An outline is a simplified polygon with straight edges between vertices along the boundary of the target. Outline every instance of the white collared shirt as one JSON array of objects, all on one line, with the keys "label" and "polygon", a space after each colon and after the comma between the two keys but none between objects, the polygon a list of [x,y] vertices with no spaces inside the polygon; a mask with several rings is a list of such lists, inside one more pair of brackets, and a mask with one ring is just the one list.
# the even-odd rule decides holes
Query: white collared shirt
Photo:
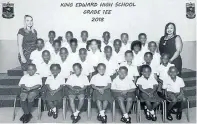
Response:
[{"label": "white collared shirt", "polygon": [[132,60],[133,65],[137,66],[141,66],[142,62],[143,64],[144,58],[144,53],[140,51],[136,54],[133,50],[132,53],[133,51],[133,62]]},{"label": "white collared shirt", "polygon": [[88,76],[89,74],[95,71],[93,65],[86,59],[83,63],[79,57],[77,61],[76,62],[76,63],[80,63],[82,67],[82,71],[81,74],[84,75]]},{"label": "white collared shirt", "polygon": [[158,83],[154,77],[154,76],[152,73],[148,79],[147,79],[142,75],[137,81],[137,85],[141,85],[143,89],[145,89],[152,88],[152,90],[154,85],[158,85]]},{"label": "white collared shirt", "polygon": [[70,76],[69,77],[66,83],[66,84],[72,86],[72,87],[77,86],[81,87],[82,88],[88,85],[90,85],[89,81],[87,77],[88,76],[83,75],[77,76],[74,74],[73,74]]},{"label": "white collared shirt", "polygon": [[[152,74],[157,73],[157,71],[158,67],[154,65],[155,64],[151,62],[149,66],[151,67],[151,72],[154,73]],[[143,62],[142,65],[149,65],[145,63],[147,62]]]},{"label": "white collared shirt", "polygon": [[63,78],[59,75],[58,74],[56,78],[55,79],[53,75],[49,75],[46,80],[45,84],[48,84],[51,89],[53,90],[57,90],[60,86],[61,85],[65,85],[65,79]]},{"label": "white collared shirt", "polygon": [[69,49],[70,47],[69,43],[65,40],[62,42],[61,43],[61,47],[65,47],[65,48]]},{"label": "white collared shirt", "polygon": [[121,49],[122,49],[124,53],[128,50],[131,50],[131,43],[129,42],[127,42],[126,46],[123,42],[122,45]]},{"label": "white collared shirt", "polygon": [[37,64],[41,62],[42,62],[43,58],[42,60],[42,54],[43,50],[39,51],[37,49],[33,51],[32,52],[30,56],[31,61],[32,59],[32,63]]},{"label": "white collared shirt", "polygon": [[147,41],[144,46],[142,44],[141,48],[141,52],[144,54],[147,52],[149,52],[148,45]]},{"label": "white collared shirt", "polygon": [[184,83],[183,79],[177,76],[176,77],[175,83],[173,80],[172,80],[170,76],[166,77],[168,78],[165,78],[163,85],[163,89],[167,89],[165,90],[170,91],[176,93],[180,93],[180,89],[183,87],[185,87],[185,83]]},{"label": "white collared shirt", "polygon": [[48,64],[43,61],[42,62],[36,65],[37,69],[37,73],[39,73],[41,77],[49,77],[47,76],[51,75],[50,67],[52,63],[53,62],[49,61]]},{"label": "white collared shirt", "polygon": [[73,63],[72,62],[68,60],[68,58],[63,62],[62,60],[57,63],[60,64],[61,68],[61,71],[59,75],[63,78],[68,78],[70,76],[71,72],[73,69],[72,70]]},{"label": "white collared shirt", "polygon": [[156,74],[160,77],[159,78],[163,80],[169,76],[168,73],[169,68],[172,66],[174,66],[174,64],[168,63],[167,66],[165,66],[162,64],[159,65],[156,72],[158,73]]},{"label": "white collared shirt", "polygon": [[54,49],[51,53],[51,62],[54,64],[56,64],[61,61],[61,58],[59,53],[61,52],[55,53]]},{"label": "white collared shirt", "polygon": [[[155,52],[153,55],[153,57],[152,62],[151,60],[152,66],[155,70],[156,69],[160,66],[160,63],[161,57],[159,53]],[[153,67],[153,66],[154,66],[155,67]]]},{"label": "white collared shirt", "polygon": [[85,43],[82,41],[80,42],[78,42],[78,49],[85,48],[86,50],[87,43]]},{"label": "white collared shirt", "polygon": [[36,73],[35,74],[31,76],[28,74],[26,74],[23,76],[22,77],[20,80],[19,85],[20,87],[23,83],[26,87],[32,87],[36,85],[42,85],[42,79],[40,75]]},{"label": "white collared shirt", "polygon": [[91,49],[89,52],[88,50],[88,54],[87,58],[90,63],[92,63],[93,66],[97,66],[99,62],[99,61],[103,55],[103,53],[98,50],[94,53],[93,53]]},{"label": "white collared shirt", "polygon": [[71,52],[73,51],[69,52],[69,54],[67,58],[68,60],[71,64],[71,66],[77,62],[79,58],[79,52],[78,49],[75,53]]},{"label": "white collared shirt", "polygon": [[135,89],[136,87],[136,86],[133,81],[132,81],[127,77],[124,78],[126,79],[120,79],[118,75],[113,81],[112,84],[111,89],[114,90],[124,90],[122,91],[126,90]]},{"label": "white collared shirt", "polygon": [[139,76],[139,72],[138,71],[137,66],[133,65],[134,64],[128,65],[126,61],[123,62],[119,65],[122,66],[126,66],[128,69],[128,78],[132,80],[134,80],[134,76]]},{"label": "white collared shirt", "polygon": [[95,75],[94,75],[91,80],[90,83],[91,84],[95,85],[96,86],[106,86],[111,83],[111,81],[110,77],[104,74],[105,75],[100,75],[99,73]]},{"label": "white collared shirt", "polygon": [[122,49],[117,53],[116,51],[113,51],[112,55],[115,59],[116,57],[116,62],[119,63],[123,62],[124,60],[125,62],[125,56],[124,58],[125,55]]},{"label": "white collared shirt", "polygon": [[48,50],[50,52],[54,50],[53,46],[52,45],[49,41],[46,41],[45,44],[44,50]]}]

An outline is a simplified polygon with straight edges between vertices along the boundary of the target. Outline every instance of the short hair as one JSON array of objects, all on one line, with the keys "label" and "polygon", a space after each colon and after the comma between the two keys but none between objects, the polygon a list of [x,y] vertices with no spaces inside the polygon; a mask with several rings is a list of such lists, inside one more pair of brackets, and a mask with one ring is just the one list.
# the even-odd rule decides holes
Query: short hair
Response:
[{"label": "short hair", "polygon": [[71,31],[67,31],[66,34],[67,36],[67,34],[71,34],[72,38],[73,37],[73,33]]},{"label": "short hair", "polygon": [[37,44],[39,40],[40,41],[44,44],[44,40],[40,38],[39,37],[36,41],[36,45]]},{"label": "short hair", "polygon": [[176,35],[176,27],[175,23],[170,22],[166,24],[164,32],[164,36],[168,35],[166,29],[167,31],[167,29],[169,25],[173,25],[174,29],[174,30],[173,34]]},{"label": "short hair", "polygon": [[28,64],[27,68],[28,67],[33,66],[36,70],[36,65],[32,63]]},{"label": "short hair", "polygon": [[168,56],[166,57],[170,58],[170,54],[166,53],[162,53],[161,55],[162,59],[164,56]]},{"label": "short hair", "polygon": [[101,66],[104,66],[102,67],[106,68],[106,65],[103,63],[99,63],[97,66],[97,68]]},{"label": "short hair", "polygon": [[110,49],[112,52],[112,47],[108,45],[104,47],[104,51],[107,51],[105,50]]},{"label": "short hair", "polygon": [[50,66],[50,70],[51,70],[55,67],[57,67],[60,71],[61,69],[61,68],[60,64],[53,64]]},{"label": "short hair", "polygon": [[57,40],[63,41],[61,40],[63,40],[62,36],[58,36]]},{"label": "short hair", "polygon": [[79,52],[83,51],[87,53],[87,50],[85,48],[81,48],[80,47]]},{"label": "short hair", "polygon": [[84,31],[81,31],[81,35],[84,33],[86,33],[88,37],[88,32],[86,30],[82,30]]},{"label": "short hair", "polygon": [[110,37],[110,32],[106,31],[104,32],[103,33],[103,37],[105,34],[109,34]]},{"label": "short hair", "polygon": [[74,63],[72,67],[75,68],[73,67],[77,66],[81,69],[82,69],[82,65],[79,63]]},{"label": "short hair", "polygon": [[138,45],[140,48],[141,50],[142,43],[138,40],[136,40],[132,42],[131,46],[131,50],[134,50],[134,47]]},{"label": "short hair", "polygon": [[126,71],[128,74],[128,68],[126,66],[122,66],[118,68],[120,69],[118,70],[122,70],[122,69]]},{"label": "short hair", "polygon": [[45,52],[46,53],[50,54],[49,50],[45,50],[42,52],[42,56]]},{"label": "short hair", "polygon": [[122,38],[124,34],[125,35],[128,37],[129,37],[128,33],[122,33],[121,36]]},{"label": "short hair", "polygon": [[145,36],[146,39],[147,37],[148,36],[144,33],[140,33],[138,36],[138,38],[139,40],[141,36]]},{"label": "short hair", "polygon": [[127,50],[125,53],[125,56],[130,53],[131,53],[133,57],[133,52],[131,50]]},{"label": "short hair", "polygon": [[151,52],[147,52],[143,55],[145,56],[149,54],[150,55],[153,57],[153,54]]},{"label": "short hair", "polygon": [[67,54],[68,52],[67,48],[63,47],[59,49],[61,50],[59,51],[65,50]]},{"label": "short hair", "polygon": [[168,71],[171,71],[169,70],[174,69],[178,72],[179,72],[177,68],[175,66],[171,66]]},{"label": "short hair", "polygon": [[61,41],[57,39],[55,40],[54,40],[53,44],[54,46],[57,42],[61,47]]},{"label": "short hair", "polygon": [[154,43],[157,48],[157,43],[153,41],[151,41],[148,43],[148,47],[150,47],[150,44],[153,43]]},{"label": "short hair", "polygon": [[115,39],[113,43],[114,44],[116,43],[114,42],[119,42],[121,45],[122,43],[120,39]]},{"label": "short hair", "polygon": [[149,70],[152,71],[151,67],[148,65],[142,65],[140,71],[141,74],[145,68],[151,69]]},{"label": "short hair", "polygon": [[71,44],[73,43],[78,44],[78,40],[76,38],[72,38],[70,41],[70,45]]},{"label": "short hair", "polygon": [[25,14],[24,19],[28,17],[32,18],[33,21],[33,17],[30,15],[26,15]]},{"label": "short hair", "polygon": [[48,34],[54,33],[52,34],[56,35],[55,31],[52,30],[50,31],[49,32]]}]

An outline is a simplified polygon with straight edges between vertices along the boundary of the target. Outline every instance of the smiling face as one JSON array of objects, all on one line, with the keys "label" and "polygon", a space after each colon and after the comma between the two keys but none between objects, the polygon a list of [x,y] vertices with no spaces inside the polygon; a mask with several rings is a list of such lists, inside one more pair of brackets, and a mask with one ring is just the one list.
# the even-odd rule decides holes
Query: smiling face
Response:
[{"label": "smiling face", "polygon": [[95,40],[91,42],[90,47],[92,50],[97,50],[98,49],[98,45],[96,41]]},{"label": "smiling face", "polygon": [[120,50],[120,49],[122,45],[121,41],[119,40],[115,40],[113,46],[114,44],[114,49],[116,50]]},{"label": "smiling face", "polygon": [[50,57],[50,52],[48,51],[43,51],[42,56],[43,60],[46,62],[50,61],[51,55]]},{"label": "smiling face", "polygon": [[169,24],[166,30],[166,32],[168,35],[172,35],[174,32],[175,27],[171,24]]},{"label": "smiling face", "polygon": [[36,73],[37,69],[36,69],[35,65],[29,65],[27,68],[27,73],[31,76],[32,76]]},{"label": "smiling face", "polygon": [[57,42],[56,41],[53,45],[55,51],[59,51],[61,47],[61,43]]},{"label": "smiling face", "polygon": [[88,33],[86,32],[82,32],[81,35],[82,41],[87,41],[88,37]]},{"label": "smiling face", "polygon": [[36,45],[38,50],[42,50],[44,46],[44,41],[42,40],[37,40],[37,44]]},{"label": "smiling face", "polygon": [[73,68],[74,73],[78,76],[81,74],[82,69],[83,68],[79,67],[79,65],[74,65]]},{"label": "smiling face", "polygon": [[145,54],[144,57],[144,61],[147,63],[151,63],[151,62],[153,58],[153,56],[152,55],[148,53],[149,54]]},{"label": "smiling face", "polygon": [[29,17],[24,18],[26,19],[24,20],[27,27],[32,27],[33,25],[33,18],[28,16]]},{"label": "smiling face", "polygon": [[79,52],[79,56],[81,60],[85,60],[87,56],[87,51],[84,49],[80,49]]},{"label": "smiling face", "polygon": [[131,53],[126,53],[125,58],[126,61],[128,62],[132,62],[133,58],[133,54]]},{"label": "smiling face", "polygon": [[66,33],[65,37],[67,41],[67,42],[71,42],[70,41],[73,37],[73,36],[71,32],[67,32],[69,33]]},{"label": "smiling face", "polygon": [[110,37],[110,33],[109,32],[105,32],[104,31],[103,36],[104,41],[109,41]]},{"label": "smiling face", "polygon": [[143,44],[145,44],[147,39],[145,35],[141,35],[139,38],[140,42]]},{"label": "smiling face", "polygon": [[151,73],[151,69],[147,67],[145,68],[143,68],[142,71],[142,75],[146,78],[148,79],[150,77]]},{"label": "smiling face", "polygon": [[173,79],[175,79],[178,74],[178,71],[176,67],[170,67],[168,72],[169,76]]},{"label": "smiling face", "polygon": [[128,75],[128,71],[125,69],[119,69],[118,74],[119,74],[119,78],[122,79],[123,79]]},{"label": "smiling face", "polygon": [[161,63],[166,65],[169,61],[170,59],[169,55],[166,54],[162,56],[161,59]]},{"label": "smiling face", "polygon": [[60,56],[62,60],[66,60],[68,56],[68,52],[66,48],[61,48],[60,51]]},{"label": "smiling face", "polygon": [[56,36],[54,32],[49,32],[48,36],[49,38],[49,40],[54,41],[54,40]]},{"label": "smiling face", "polygon": [[123,34],[122,33],[121,38],[122,43],[127,44],[127,43],[129,39],[127,34]]},{"label": "smiling face", "polygon": [[106,71],[106,67],[102,65],[99,65],[97,69],[97,70],[100,75],[104,75],[105,71]]},{"label": "smiling face", "polygon": [[112,56],[112,49],[109,47],[105,47],[104,50],[105,55],[108,59],[109,58]]},{"label": "smiling face", "polygon": [[148,48],[152,54],[153,53],[156,51],[157,47],[157,46],[155,42],[151,42],[148,44]]},{"label": "smiling face", "polygon": [[61,68],[60,70],[57,66],[53,66],[51,69],[51,72],[54,77],[55,77],[61,72]]}]

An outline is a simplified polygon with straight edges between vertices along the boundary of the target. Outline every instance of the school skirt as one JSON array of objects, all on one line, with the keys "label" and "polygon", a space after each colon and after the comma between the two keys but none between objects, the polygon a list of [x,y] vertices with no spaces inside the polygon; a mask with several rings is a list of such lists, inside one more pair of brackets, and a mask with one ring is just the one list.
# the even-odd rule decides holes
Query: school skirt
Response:
[{"label": "school skirt", "polygon": [[[159,102],[163,99],[159,97],[156,90],[155,93],[154,91],[153,97],[149,97],[148,95],[143,92],[140,91],[139,95],[140,99],[140,100],[145,101],[155,102]],[[151,88],[146,89],[144,90],[149,93],[152,92],[153,89]]]},{"label": "school skirt", "polygon": [[40,89],[36,89],[28,92],[21,90],[20,95],[22,93],[27,95],[28,96],[31,92],[32,94],[32,92],[36,94],[32,97],[35,97],[31,99],[35,99],[39,97],[40,93]]},{"label": "school skirt", "polygon": [[75,91],[77,90],[73,90],[69,88],[67,88],[67,92],[68,96],[71,95],[78,95],[85,94],[85,90],[78,92]]},{"label": "school skirt", "polygon": [[[111,92],[110,89],[108,89],[104,90],[104,93],[102,94],[97,90],[94,89],[93,92],[93,101],[99,100],[102,101],[106,100],[111,103],[113,99],[112,98]],[[98,88],[103,88],[103,86],[98,86]]]},{"label": "school skirt", "polygon": [[49,101],[47,102],[56,101],[60,101],[63,97],[63,95],[62,90],[60,90],[53,95],[51,95],[50,91],[48,91],[46,92],[44,100]]},{"label": "school skirt", "polygon": [[124,99],[131,98],[134,100],[136,99],[136,92],[134,91],[132,92],[127,92],[127,93],[123,95],[122,92],[112,92],[112,95],[114,99],[117,99],[119,97],[123,97]]},{"label": "school skirt", "polygon": [[166,96],[166,100],[172,102],[170,101],[176,100],[178,102],[182,101],[184,99],[184,95],[182,95],[178,100],[177,98],[180,94],[181,93],[176,93],[169,91],[167,91]]}]

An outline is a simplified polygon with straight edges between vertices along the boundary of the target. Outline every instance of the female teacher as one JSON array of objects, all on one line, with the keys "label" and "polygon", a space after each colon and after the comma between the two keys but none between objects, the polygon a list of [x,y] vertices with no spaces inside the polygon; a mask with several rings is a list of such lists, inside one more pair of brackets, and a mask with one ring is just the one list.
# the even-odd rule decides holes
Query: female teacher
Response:
[{"label": "female teacher", "polygon": [[160,40],[159,47],[160,54],[167,53],[170,55],[170,63],[174,64],[177,69],[178,69],[179,73],[178,77],[179,76],[181,76],[182,68],[182,60],[180,54],[182,51],[183,44],[180,36],[178,35],[176,35],[176,27],[174,23],[168,23],[165,27],[165,31],[164,36],[162,36]]},{"label": "female teacher", "polygon": [[17,36],[18,47],[19,51],[19,61],[21,65],[22,70],[25,72],[27,69],[27,65],[31,62],[30,59],[30,55],[32,51],[36,49],[36,45],[37,33],[35,29],[33,27],[33,20],[32,16],[28,15],[25,15],[24,18],[24,28],[19,29]]}]

